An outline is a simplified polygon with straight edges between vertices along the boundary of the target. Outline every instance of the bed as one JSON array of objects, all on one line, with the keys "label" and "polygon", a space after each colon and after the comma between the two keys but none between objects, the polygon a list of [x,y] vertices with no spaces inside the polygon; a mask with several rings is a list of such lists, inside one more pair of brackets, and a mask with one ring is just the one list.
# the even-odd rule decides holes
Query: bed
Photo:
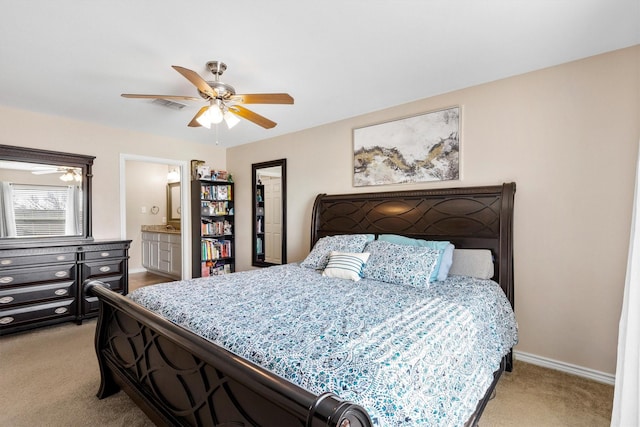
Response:
[{"label": "bed", "polygon": [[[513,244],[512,229],[515,183],[494,186],[316,196],[311,221],[311,252],[304,262],[223,276],[156,285],[136,291],[129,297],[123,297],[96,280],[85,285],[100,300],[100,309],[95,342],[101,375],[98,398],[106,398],[122,388],[157,425],[285,426],[476,425],[503,371],[512,369],[511,347],[516,341],[514,323],[498,334],[511,336],[502,347],[473,338],[492,353],[490,365],[470,369],[472,357],[464,345],[455,345],[460,335],[482,327],[491,335],[513,312]],[[493,261],[491,280],[452,275],[443,282],[437,281],[424,288],[391,286],[372,274],[358,281],[323,276],[320,270],[304,265],[324,241],[365,236],[373,257],[384,243],[377,243],[386,234],[408,239],[450,242],[458,250],[489,250]],[[463,309],[448,309],[444,324],[460,324],[480,315],[479,306],[491,307],[484,316],[493,319],[480,326],[459,328],[448,344],[436,344],[442,354],[434,350],[416,350],[411,346],[418,341],[430,342],[428,328],[443,328],[420,319],[413,323],[414,312],[404,312],[405,305],[425,312],[427,294],[436,294],[436,299],[453,308],[451,297],[440,292],[445,287],[454,289]],[[484,371],[472,383],[471,391],[461,384],[465,371]],[[381,320],[384,305],[392,305],[393,329]],[[491,289],[502,302],[470,303],[486,297],[484,289]],[[379,386],[391,364],[400,367],[388,385]],[[462,394],[471,394],[473,407],[458,408],[457,402]],[[250,295],[263,302],[258,309],[243,303]],[[342,323],[348,326],[328,328],[320,321],[327,316],[331,325]],[[186,289],[196,295],[196,302],[186,302]],[[439,382],[447,383],[452,394],[441,392]],[[202,319],[222,315],[222,320],[206,323]],[[419,414],[421,402],[434,411]],[[395,326],[406,323],[405,331],[398,336]],[[405,351],[386,348],[397,342]],[[280,281],[281,287],[275,287],[266,277]],[[270,289],[278,289],[277,298],[269,296]],[[243,297],[233,297],[233,291],[241,289]],[[179,316],[170,320],[163,316],[173,313]],[[293,306],[293,315],[281,309]],[[337,350],[327,346],[329,341],[338,345]],[[276,353],[268,353],[263,346],[274,348]],[[261,321],[250,320],[256,312]],[[435,363],[427,364],[424,359],[434,358]]]}]

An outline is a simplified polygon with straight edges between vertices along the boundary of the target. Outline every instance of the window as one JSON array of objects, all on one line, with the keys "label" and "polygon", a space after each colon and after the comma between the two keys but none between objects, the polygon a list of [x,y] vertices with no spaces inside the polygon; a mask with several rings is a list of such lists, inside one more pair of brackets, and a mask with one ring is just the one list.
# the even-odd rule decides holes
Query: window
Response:
[{"label": "window", "polygon": [[68,207],[70,207],[69,198],[73,196],[69,186],[12,184],[12,199],[17,237],[55,236],[70,234],[66,223]]}]

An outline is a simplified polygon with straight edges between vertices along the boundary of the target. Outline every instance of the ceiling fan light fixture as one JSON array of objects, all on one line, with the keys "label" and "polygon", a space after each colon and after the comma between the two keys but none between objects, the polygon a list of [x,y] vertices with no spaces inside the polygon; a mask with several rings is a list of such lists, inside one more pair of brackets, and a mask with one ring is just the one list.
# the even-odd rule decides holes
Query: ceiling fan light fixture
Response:
[{"label": "ceiling fan light fixture", "polygon": [[229,111],[226,111],[223,116],[229,130],[230,129],[231,129],[240,122],[240,119],[234,114]]},{"label": "ceiling fan light fixture", "polygon": [[202,126],[210,129],[212,124],[218,124],[222,122],[223,118],[223,114],[219,105],[214,101],[212,101],[208,109],[198,117],[197,116],[196,121]]},{"label": "ceiling fan light fixture", "polygon": [[208,129],[211,129],[211,120],[209,120],[207,112],[209,110],[195,119],[197,123],[204,127]]},{"label": "ceiling fan light fixture", "polygon": [[75,181],[78,182],[81,180],[81,176],[75,171],[72,169],[67,169],[65,173],[64,174],[60,176],[60,180],[67,182]]},{"label": "ceiling fan light fixture", "polygon": [[213,124],[218,124],[222,122],[223,120],[223,114],[220,107],[216,105],[216,106],[212,105],[207,112],[210,114],[210,119]]}]

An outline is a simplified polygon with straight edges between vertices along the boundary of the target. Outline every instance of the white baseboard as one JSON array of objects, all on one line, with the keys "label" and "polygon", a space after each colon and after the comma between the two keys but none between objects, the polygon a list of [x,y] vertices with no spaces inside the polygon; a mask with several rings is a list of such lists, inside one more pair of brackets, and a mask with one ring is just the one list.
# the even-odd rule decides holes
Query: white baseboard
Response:
[{"label": "white baseboard", "polygon": [[514,350],[514,358],[520,361],[575,375],[599,382],[611,385],[615,385],[615,375],[610,374],[595,370],[543,357],[528,353]]},{"label": "white baseboard", "polygon": [[134,273],[142,273],[148,271],[145,268],[141,267],[139,268],[135,268],[133,269],[129,268],[128,271],[129,274]]}]

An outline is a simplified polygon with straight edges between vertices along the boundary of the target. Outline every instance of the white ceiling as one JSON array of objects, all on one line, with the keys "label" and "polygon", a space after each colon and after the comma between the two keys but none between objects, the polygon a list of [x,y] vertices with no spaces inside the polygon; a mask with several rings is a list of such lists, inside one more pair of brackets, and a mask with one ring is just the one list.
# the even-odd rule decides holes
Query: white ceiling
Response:
[{"label": "white ceiling", "polygon": [[229,146],[261,140],[466,87],[511,76],[640,43],[640,0],[327,0],[320,2],[297,0],[246,1],[104,0],[0,0],[0,105],[215,145],[215,131],[186,126],[204,101],[177,111],[142,100],[120,98],[121,93],[166,94],[198,96],[196,89],[170,66],[179,64],[213,80],[205,65],[209,60],[222,60],[228,67],[221,80],[235,87],[237,93],[287,92],[295,98],[295,105],[249,105],[250,109],[279,123],[270,131],[244,120],[231,131],[219,125],[219,144]]}]

